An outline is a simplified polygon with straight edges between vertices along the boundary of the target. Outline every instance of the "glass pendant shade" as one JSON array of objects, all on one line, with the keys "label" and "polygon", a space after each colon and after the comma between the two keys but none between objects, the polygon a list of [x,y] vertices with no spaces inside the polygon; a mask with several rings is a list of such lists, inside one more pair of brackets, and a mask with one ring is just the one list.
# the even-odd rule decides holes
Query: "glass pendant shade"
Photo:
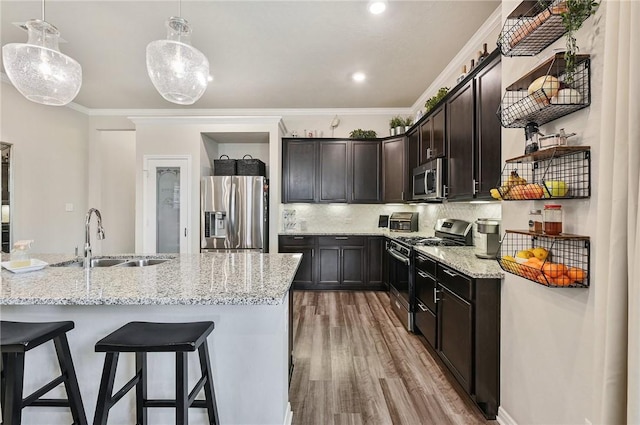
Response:
[{"label": "glass pendant shade", "polygon": [[148,44],[146,51],[147,70],[150,78],[157,91],[168,101],[182,105],[189,105],[195,103],[204,93],[207,87],[209,74],[209,63],[204,54],[190,45],[191,28],[185,19],[177,17],[171,17],[166,24],[168,31],[167,39],[153,41]]},{"label": "glass pendant shade", "polygon": [[60,52],[58,47],[59,31],[52,25],[42,20],[29,20],[26,24],[28,32],[28,43],[14,43],[6,44],[2,49],[2,56],[5,70],[11,82],[22,95],[34,102],[47,105],[62,106],[72,101],[79,92],[82,82],[82,68],[78,62]]}]

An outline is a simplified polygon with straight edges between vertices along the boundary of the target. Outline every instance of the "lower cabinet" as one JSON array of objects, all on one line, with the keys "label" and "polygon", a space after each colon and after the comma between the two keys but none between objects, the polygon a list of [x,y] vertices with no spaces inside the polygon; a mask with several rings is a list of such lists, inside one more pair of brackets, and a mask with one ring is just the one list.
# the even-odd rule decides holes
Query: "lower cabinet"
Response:
[{"label": "lower cabinet", "polygon": [[500,279],[477,279],[471,278],[422,254],[416,254],[415,261],[416,317],[415,322],[417,330],[422,333],[428,343],[451,373],[481,410],[487,419],[495,419],[499,404],[499,362],[500,340]]},{"label": "lower cabinet", "polygon": [[382,265],[384,238],[346,235],[332,236],[317,236],[313,235],[297,236],[290,236],[280,235],[279,240],[279,253],[303,253],[303,258],[293,282],[293,289],[316,289],[320,290],[335,289],[384,289],[384,275]]}]

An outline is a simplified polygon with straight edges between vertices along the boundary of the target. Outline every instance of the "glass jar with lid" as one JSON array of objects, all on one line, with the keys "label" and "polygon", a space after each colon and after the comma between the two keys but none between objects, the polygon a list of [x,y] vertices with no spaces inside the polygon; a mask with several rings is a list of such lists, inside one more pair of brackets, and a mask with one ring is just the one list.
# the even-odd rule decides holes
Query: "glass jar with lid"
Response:
[{"label": "glass jar with lid", "polygon": [[529,215],[529,232],[542,233],[543,231],[543,218],[541,210],[530,210]]},{"label": "glass jar with lid", "polygon": [[559,235],[562,231],[563,224],[562,209],[562,205],[552,204],[548,204],[544,206],[544,233],[550,235]]}]

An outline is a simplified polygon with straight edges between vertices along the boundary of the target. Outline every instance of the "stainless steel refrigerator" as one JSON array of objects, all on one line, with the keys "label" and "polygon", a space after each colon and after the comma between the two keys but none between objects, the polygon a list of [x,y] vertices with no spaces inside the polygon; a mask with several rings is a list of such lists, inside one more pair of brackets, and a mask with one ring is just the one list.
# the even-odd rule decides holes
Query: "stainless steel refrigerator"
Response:
[{"label": "stainless steel refrigerator", "polygon": [[201,251],[232,250],[259,250],[263,252],[268,252],[268,181],[265,177],[257,176],[211,176],[202,178],[201,183]]}]

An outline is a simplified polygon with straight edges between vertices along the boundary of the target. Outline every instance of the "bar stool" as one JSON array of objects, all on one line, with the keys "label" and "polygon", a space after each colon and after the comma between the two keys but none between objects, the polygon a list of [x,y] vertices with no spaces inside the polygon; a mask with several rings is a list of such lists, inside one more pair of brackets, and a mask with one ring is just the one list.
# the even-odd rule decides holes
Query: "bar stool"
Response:
[{"label": "bar stool", "polygon": [[[106,352],[104,366],[99,391],[93,425],[106,425],[109,411],[129,390],[136,386],[136,425],[147,425],[147,407],[176,407],[176,425],[188,425],[188,408],[195,407],[208,409],[209,425],[219,425],[219,421],[213,385],[213,381],[206,338],[214,328],[214,322],[208,322],[172,323],[130,322],[96,343],[95,352]],[[176,352],[176,399],[147,399],[147,355],[151,352]],[[121,352],[135,352],[135,363],[136,375],[113,395],[113,390],[118,358]],[[200,366],[202,375],[192,390],[188,391],[188,352],[193,352],[198,349]],[[204,390],[205,400],[194,400],[202,388]]]},{"label": "bar stool", "polygon": [[[0,321],[0,350],[2,354],[2,365],[1,394],[3,418],[4,425],[21,425],[22,408],[30,406],[69,407],[74,421],[74,425],[87,425],[87,421],[68,343],[66,332],[74,328],[74,321],[36,323],[24,322]],[[25,361],[26,352],[51,340],[54,342],[60,369],[61,375],[23,399],[23,392]],[[63,382],[68,399],[46,399],[42,397]]]}]

